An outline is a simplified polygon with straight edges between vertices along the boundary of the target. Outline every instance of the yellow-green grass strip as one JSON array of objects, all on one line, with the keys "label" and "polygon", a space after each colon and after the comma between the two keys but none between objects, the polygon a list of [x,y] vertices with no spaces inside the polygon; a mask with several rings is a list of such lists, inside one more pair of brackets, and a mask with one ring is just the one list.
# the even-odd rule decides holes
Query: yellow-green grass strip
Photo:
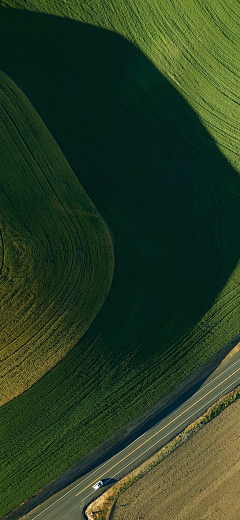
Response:
[{"label": "yellow-green grass strip", "polygon": [[[0,66],[25,92],[47,125],[82,184],[109,226],[114,242],[116,267],[110,292],[98,315],[80,341],[57,366],[28,391],[0,411],[1,421],[9,427],[1,435],[3,478],[2,511],[7,511],[39,488],[166,394],[239,332],[240,229],[239,146],[240,139],[239,40],[240,6],[238,1],[159,0],[151,1],[93,0],[90,5],[79,1],[57,2],[1,2],[21,9],[0,9]],[[42,10],[45,14],[26,12],[31,9]]]},{"label": "yellow-green grass strip", "polygon": [[0,188],[1,264],[0,289],[1,313],[0,334],[0,406],[32,385],[63,358],[88,328],[106,298],[111,282],[113,270],[113,254],[111,238],[104,222],[69,166],[64,156],[36,112],[22,93],[7,76],[0,72],[0,155],[1,159]]},{"label": "yellow-green grass strip", "polygon": [[121,495],[130,487],[152,469],[159,464],[169,455],[172,453],[205,425],[220,414],[220,413],[234,402],[240,398],[240,385],[237,388],[221,398],[214,404],[200,417],[188,426],[173,439],[167,443],[158,451],[146,461],[141,464],[124,477],[90,505],[85,512],[86,515],[89,519],[93,517],[97,520],[110,520],[113,507],[120,495]]}]

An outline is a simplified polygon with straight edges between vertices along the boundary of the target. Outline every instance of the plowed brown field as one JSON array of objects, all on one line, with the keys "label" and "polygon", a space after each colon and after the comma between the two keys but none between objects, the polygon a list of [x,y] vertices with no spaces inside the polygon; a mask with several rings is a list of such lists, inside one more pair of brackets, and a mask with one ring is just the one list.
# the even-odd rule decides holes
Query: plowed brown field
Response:
[{"label": "plowed brown field", "polygon": [[240,402],[238,401],[223,411],[220,415],[198,432],[184,444],[125,492],[117,501],[111,520],[191,520],[226,520],[235,520],[240,517],[240,434],[239,430],[240,408]]}]

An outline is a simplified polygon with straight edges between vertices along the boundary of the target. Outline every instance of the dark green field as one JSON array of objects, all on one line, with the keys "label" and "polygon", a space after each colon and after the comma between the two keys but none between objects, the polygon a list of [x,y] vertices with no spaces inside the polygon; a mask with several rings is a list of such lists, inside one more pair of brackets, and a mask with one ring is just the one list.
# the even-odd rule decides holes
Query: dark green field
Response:
[{"label": "dark green field", "polygon": [[239,36],[240,4],[234,0],[229,0],[227,8],[220,2],[154,0],[151,4],[143,0],[92,2],[90,7],[80,8],[77,0],[59,4],[59,9],[42,1],[37,5],[45,14],[26,11],[34,6],[34,2],[19,0],[16,5],[27,10],[0,8],[0,67],[28,97],[60,147],[71,167],[108,226],[114,245],[115,267],[111,289],[96,318],[80,340],[59,364],[26,392],[0,409],[1,423],[2,488],[0,513],[4,514],[118,429],[152,405],[239,332],[240,236],[240,178],[239,147],[240,137]]},{"label": "dark green field", "polygon": [[31,386],[62,359],[86,331],[98,312],[106,297],[111,284],[114,264],[111,238],[101,218],[68,165],[66,160],[37,114],[21,92],[8,77],[0,72],[0,130],[1,184],[0,188],[1,256],[0,294],[1,308],[1,361],[0,406],[17,396]]}]

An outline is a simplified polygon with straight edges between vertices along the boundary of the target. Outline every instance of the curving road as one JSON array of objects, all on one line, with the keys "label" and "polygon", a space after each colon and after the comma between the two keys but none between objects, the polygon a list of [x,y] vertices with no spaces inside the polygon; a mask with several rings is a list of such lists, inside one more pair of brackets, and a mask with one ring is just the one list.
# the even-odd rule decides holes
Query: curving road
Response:
[{"label": "curving road", "polygon": [[[70,486],[58,493],[35,509],[34,512],[28,514],[24,518],[30,520],[81,520],[84,518],[83,511],[84,506],[104,491],[115,480],[119,479],[153,453],[203,413],[212,404],[220,397],[236,387],[240,384],[240,352],[227,361],[226,361],[211,374],[204,382],[197,392],[166,417],[144,433],[120,452],[79,479]],[[95,492],[92,488],[92,484],[101,479],[104,483],[104,487]]]}]

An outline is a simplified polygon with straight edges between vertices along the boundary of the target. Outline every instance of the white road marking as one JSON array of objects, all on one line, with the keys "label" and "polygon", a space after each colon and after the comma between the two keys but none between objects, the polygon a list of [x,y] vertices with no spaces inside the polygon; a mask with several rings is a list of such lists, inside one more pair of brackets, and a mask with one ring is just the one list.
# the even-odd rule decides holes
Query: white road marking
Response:
[{"label": "white road marking", "polygon": [[[161,420],[140,436],[135,439],[135,440],[112,457],[102,465],[89,475],[83,480],[63,495],[53,503],[41,512],[31,519],[34,520],[53,506],[65,497],[75,489],[89,478],[91,478],[96,472],[101,470],[104,466],[112,460],[118,455],[119,455],[137,441],[144,435],[150,431],[158,425],[163,420]],[[204,388],[199,389],[194,396],[195,396],[201,391],[203,390],[217,379],[220,377],[237,363],[240,361],[237,360],[225,370],[204,386]],[[183,405],[181,404],[172,412],[167,415],[164,420],[177,410]],[[183,404],[186,404],[193,396],[192,396]],[[156,443],[146,450],[147,451],[156,444]],[[225,390],[233,384],[231,383]],[[138,457],[131,462],[131,463],[135,461]],[[190,419],[193,414],[189,417]],[[221,394],[217,394],[216,398],[217,396]],[[179,426],[182,424],[181,422]],[[85,499],[87,498],[89,497],[85,497]],[[193,412],[196,413],[198,412]],[[142,455],[146,452],[143,453]]]},{"label": "white road marking", "polygon": [[[188,417],[188,418],[183,421],[176,427],[166,434],[160,439],[157,441],[146,450],[137,457],[126,466],[113,475],[111,478],[114,478],[119,472],[124,470],[131,464],[136,461],[139,457],[143,455],[166,437],[181,426],[186,421],[192,417],[194,415],[200,411],[200,409],[199,409]],[[206,403],[203,408],[208,405],[211,401],[211,400]],[[227,390],[233,384],[231,384],[224,390]],[[217,398],[221,393],[221,392],[216,396]],[[237,382],[238,380],[234,381]]]},{"label": "white road marking", "polygon": [[[140,457],[144,455],[148,451],[161,441],[166,437],[172,433],[197,413],[202,409],[200,407],[198,410],[193,413],[178,425],[169,432],[159,439],[152,445],[149,447],[142,453],[136,457],[133,461],[131,460],[127,465],[122,468],[116,473],[107,480],[110,480],[120,473],[122,471],[123,471]],[[94,492],[93,490],[91,493],[82,499],[82,501],[85,500],[91,496]],[[209,400],[203,407],[204,408],[213,400]],[[225,392],[231,385],[232,387],[232,383],[224,390]],[[216,398],[223,392],[219,392],[216,397]],[[237,379],[234,383],[235,383],[239,382],[238,381]]]}]

